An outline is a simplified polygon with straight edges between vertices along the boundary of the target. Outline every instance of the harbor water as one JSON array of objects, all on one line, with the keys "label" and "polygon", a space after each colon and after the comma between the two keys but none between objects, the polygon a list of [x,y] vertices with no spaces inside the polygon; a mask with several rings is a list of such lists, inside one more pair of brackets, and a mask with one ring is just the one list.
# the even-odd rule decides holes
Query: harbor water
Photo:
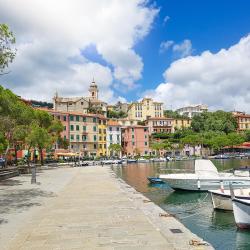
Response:
[{"label": "harbor water", "polygon": [[[174,191],[166,184],[149,184],[147,177],[150,176],[156,176],[161,173],[169,173],[194,172],[194,161],[174,161],[172,162],[146,163],[138,163],[130,164],[114,167],[113,168],[117,175],[138,191],[142,193],[155,203],[168,212],[175,215],[183,224],[193,232],[205,240],[212,244],[215,249],[222,250],[250,250],[250,231],[242,230],[237,229],[232,212],[214,211],[212,205],[211,198],[209,194],[205,192],[200,192]],[[226,160],[212,160],[220,172],[223,171],[243,166],[250,166],[250,159],[228,159]]]}]

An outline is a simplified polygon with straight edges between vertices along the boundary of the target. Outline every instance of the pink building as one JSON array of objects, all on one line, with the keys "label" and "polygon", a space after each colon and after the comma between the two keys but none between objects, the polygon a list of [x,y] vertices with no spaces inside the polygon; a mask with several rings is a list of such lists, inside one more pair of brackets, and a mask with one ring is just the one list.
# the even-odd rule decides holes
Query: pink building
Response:
[{"label": "pink building", "polygon": [[144,155],[149,155],[149,132],[148,128],[149,127],[136,125],[137,126],[130,126],[123,128],[122,129],[122,139],[123,151],[123,155],[129,156]]}]

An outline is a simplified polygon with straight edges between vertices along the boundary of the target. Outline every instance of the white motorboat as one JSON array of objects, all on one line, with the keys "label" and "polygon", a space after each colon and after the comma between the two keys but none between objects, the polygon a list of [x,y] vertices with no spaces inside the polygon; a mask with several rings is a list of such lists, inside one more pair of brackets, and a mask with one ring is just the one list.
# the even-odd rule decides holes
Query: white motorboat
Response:
[{"label": "white motorboat", "polygon": [[244,229],[245,228],[250,228],[250,200],[240,199],[233,197],[232,196],[233,210],[234,216],[237,227]]},{"label": "white motorboat", "polygon": [[218,189],[220,188],[225,189],[229,189],[229,183],[232,183],[233,187],[237,189],[240,188],[250,188],[250,177],[240,177],[236,176],[231,173],[218,173],[217,169],[213,163],[209,160],[200,159],[195,161],[195,173],[188,174],[182,173],[184,174],[161,174],[159,177],[169,184],[170,188],[177,189],[195,191],[205,191]]},{"label": "white motorboat", "polygon": [[[209,190],[211,197],[214,209],[227,210],[233,210],[233,209],[230,190],[224,190],[218,189],[220,190]],[[234,192],[235,198],[242,199],[246,199],[250,200],[250,188],[246,189],[235,189]]]},{"label": "white motorboat", "polygon": [[149,161],[149,160],[144,158],[140,158],[136,161],[139,163],[148,163]]}]

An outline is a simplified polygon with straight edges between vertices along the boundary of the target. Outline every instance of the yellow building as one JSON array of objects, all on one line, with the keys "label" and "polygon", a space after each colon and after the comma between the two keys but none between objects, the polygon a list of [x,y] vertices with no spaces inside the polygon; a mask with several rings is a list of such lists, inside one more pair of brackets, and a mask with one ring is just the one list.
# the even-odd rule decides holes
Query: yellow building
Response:
[{"label": "yellow building", "polygon": [[138,120],[142,121],[146,120],[150,117],[163,117],[163,103],[161,102],[156,102],[151,98],[143,98],[143,100],[139,102],[134,102],[129,105],[128,110],[128,119],[134,120]]},{"label": "yellow building", "polygon": [[173,126],[174,130],[180,129],[187,128],[191,126],[191,119],[187,119],[189,118],[185,119],[174,119],[173,122]]},{"label": "yellow building", "polygon": [[107,118],[106,118],[103,116],[99,116],[98,133],[98,156],[103,157],[107,155],[107,147],[106,143],[107,129]]},{"label": "yellow building", "polygon": [[246,114],[245,112],[237,112],[235,111],[231,113],[233,114],[233,115],[236,119],[238,126],[238,131],[250,130],[250,114]]}]

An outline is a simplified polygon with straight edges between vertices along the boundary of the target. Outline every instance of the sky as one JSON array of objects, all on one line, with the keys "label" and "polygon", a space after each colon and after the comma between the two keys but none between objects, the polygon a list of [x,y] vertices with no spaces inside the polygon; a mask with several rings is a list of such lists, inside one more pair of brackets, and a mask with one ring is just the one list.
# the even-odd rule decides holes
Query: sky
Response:
[{"label": "sky", "polygon": [[100,89],[100,99],[112,103],[119,101],[135,101],[147,96],[163,102],[166,109],[176,109],[186,105],[203,103],[207,104],[210,110],[222,109],[227,111],[238,110],[250,113],[250,1],[242,0],[205,0],[201,1],[193,0],[158,0],[154,1],[146,0],[70,0],[0,0],[0,23],[7,23],[16,36],[17,56],[8,69],[9,73],[0,77],[0,84],[27,99],[50,101],[56,91],[62,96],[87,96],[90,82],[94,78]]}]

